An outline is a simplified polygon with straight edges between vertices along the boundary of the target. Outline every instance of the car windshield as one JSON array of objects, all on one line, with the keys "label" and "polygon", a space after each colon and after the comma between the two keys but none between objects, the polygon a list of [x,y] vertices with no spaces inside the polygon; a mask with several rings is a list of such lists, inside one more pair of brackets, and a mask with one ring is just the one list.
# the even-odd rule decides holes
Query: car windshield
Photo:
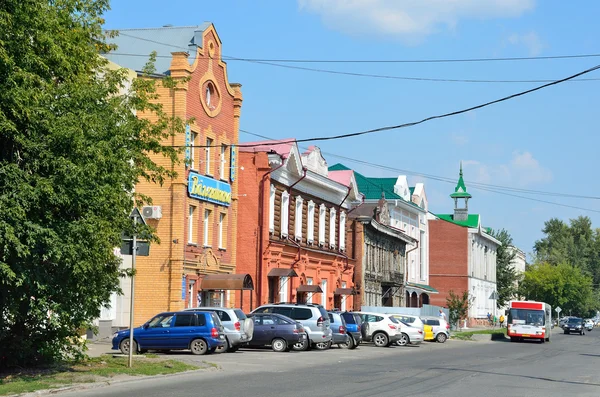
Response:
[{"label": "car windshield", "polygon": [[508,323],[515,325],[530,325],[541,326],[545,325],[545,321],[544,312],[541,310],[517,309],[510,309],[508,317]]},{"label": "car windshield", "polygon": [[582,323],[582,320],[579,318],[569,318],[568,323],[571,324],[578,324]]}]

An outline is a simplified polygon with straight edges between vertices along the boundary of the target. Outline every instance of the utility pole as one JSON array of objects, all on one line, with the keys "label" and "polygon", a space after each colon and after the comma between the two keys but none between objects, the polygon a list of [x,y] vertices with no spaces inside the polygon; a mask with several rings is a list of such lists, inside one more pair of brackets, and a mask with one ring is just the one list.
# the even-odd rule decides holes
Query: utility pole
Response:
[{"label": "utility pole", "polygon": [[[133,233],[132,252],[132,259],[131,288],[130,311],[130,329],[129,344],[128,367],[130,368],[132,367],[134,344],[133,336],[134,314],[134,301],[135,279],[135,266],[136,262],[137,240],[137,234],[135,229]],[[137,217],[134,216],[134,228],[137,223]]]}]

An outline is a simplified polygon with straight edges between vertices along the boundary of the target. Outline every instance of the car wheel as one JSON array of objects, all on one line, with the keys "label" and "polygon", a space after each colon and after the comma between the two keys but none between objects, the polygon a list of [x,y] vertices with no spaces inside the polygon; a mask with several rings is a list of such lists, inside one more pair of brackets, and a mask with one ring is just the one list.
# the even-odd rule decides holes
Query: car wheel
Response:
[{"label": "car wheel", "polygon": [[440,343],[444,343],[447,339],[447,335],[445,333],[441,332],[436,335],[436,341]]},{"label": "car wheel", "polygon": [[230,346],[229,342],[227,338],[225,338],[225,342],[222,346],[218,346],[216,349],[217,354],[218,353],[221,353],[228,352],[230,348]]},{"label": "car wheel", "polygon": [[202,355],[206,354],[208,350],[208,346],[206,342],[202,339],[194,339],[190,344],[190,348],[191,352],[195,355]]},{"label": "car wheel", "polygon": [[305,351],[309,350],[310,345],[310,341],[307,338],[302,341],[303,342],[298,342],[293,345],[293,350],[298,351]]},{"label": "car wheel", "polygon": [[353,337],[351,336],[349,336],[346,343],[341,345],[341,346],[346,348],[349,349],[353,349],[357,347],[356,342],[355,342]]},{"label": "car wheel", "polygon": [[327,350],[331,346],[331,342],[319,342],[315,344],[315,348],[318,350]]},{"label": "car wheel", "polygon": [[285,352],[287,349],[287,343],[284,339],[280,338],[274,338],[271,344],[272,346],[272,350],[276,352]]},{"label": "car wheel", "polygon": [[407,335],[404,333],[402,333],[400,339],[395,343],[399,346],[404,346],[408,345],[410,341],[408,335]]},{"label": "car wheel", "polygon": [[510,342],[516,342],[517,340],[518,339],[514,337],[510,337]]},{"label": "car wheel", "polygon": [[373,336],[373,340],[374,344],[378,347],[384,347],[388,346],[389,342],[389,339],[387,335],[382,332],[378,332],[374,335]]},{"label": "car wheel", "polygon": [[[119,346],[121,352],[126,355],[129,355],[129,350],[130,340],[131,339],[127,338],[123,340],[122,340]],[[133,354],[136,354],[137,352],[137,344],[134,339],[133,344]]]},{"label": "car wheel", "polygon": [[236,346],[234,347],[229,347],[231,348],[227,349],[227,352],[234,353],[238,351],[240,347],[241,346]]}]

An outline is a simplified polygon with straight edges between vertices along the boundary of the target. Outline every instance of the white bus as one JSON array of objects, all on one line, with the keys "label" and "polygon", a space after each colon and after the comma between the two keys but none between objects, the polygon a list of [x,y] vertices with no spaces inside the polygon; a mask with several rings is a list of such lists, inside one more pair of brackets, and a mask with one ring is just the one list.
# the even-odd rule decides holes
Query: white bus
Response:
[{"label": "white bus", "polygon": [[529,301],[510,301],[507,311],[507,334],[510,338],[511,342],[527,339],[536,339],[543,343],[550,340],[552,326],[551,307],[549,304],[543,302]]}]

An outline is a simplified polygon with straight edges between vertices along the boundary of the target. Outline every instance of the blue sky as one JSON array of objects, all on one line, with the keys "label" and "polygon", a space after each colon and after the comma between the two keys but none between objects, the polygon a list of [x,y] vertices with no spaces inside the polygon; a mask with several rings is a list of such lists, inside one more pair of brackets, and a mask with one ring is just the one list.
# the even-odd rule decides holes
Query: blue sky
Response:
[{"label": "blue sky", "polygon": [[[104,25],[107,29],[194,25],[213,21],[223,43],[224,56],[259,59],[356,60],[441,59],[541,56],[600,53],[600,27],[595,19],[600,13],[600,2],[588,0],[574,5],[560,0],[452,0],[275,0],[163,1],[113,0]],[[473,196],[469,208],[471,213],[480,213],[485,226],[508,229],[519,248],[530,254],[534,241],[542,237],[543,222],[554,216],[566,220],[582,215],[590,216],[595,227],[600,227],[600,202],[596,200],[510,192],[497,187],[502,192],[598,211],[594,212],[568,208],[476,189],[474,183],[599,197],[600,186],[597,182],[599,135],[597,131],[600,80],[566,83],[473,112],[412,127],[353,138],[315,143],[325,152],[406,171],[395,172],[326,155],[329,165],[340,162],[368,176],[396,176],[404,172],[412,184],[424,181],[432,213],[451,213],[454,202],[448,197],[455,185],[415,174],[424,174],[457,180],[459,163],[463,160],[466,185]],[[327,74],[240,61],[228,61],[229,81],[242,83],[243,97],[241,129],[273,138],[328,136],[405,123],[482,103],[537,86],[541,83],[470,83],[413,81]],[[289,65],[367,74],[452,79],[517,80],[559,79],[600,64],[600,58],[506,62],[439,63],[314,63]],[[240,141],[253,141],[260,138],[241,132]],[[600,79],[600,71],[584,76]]]}]

